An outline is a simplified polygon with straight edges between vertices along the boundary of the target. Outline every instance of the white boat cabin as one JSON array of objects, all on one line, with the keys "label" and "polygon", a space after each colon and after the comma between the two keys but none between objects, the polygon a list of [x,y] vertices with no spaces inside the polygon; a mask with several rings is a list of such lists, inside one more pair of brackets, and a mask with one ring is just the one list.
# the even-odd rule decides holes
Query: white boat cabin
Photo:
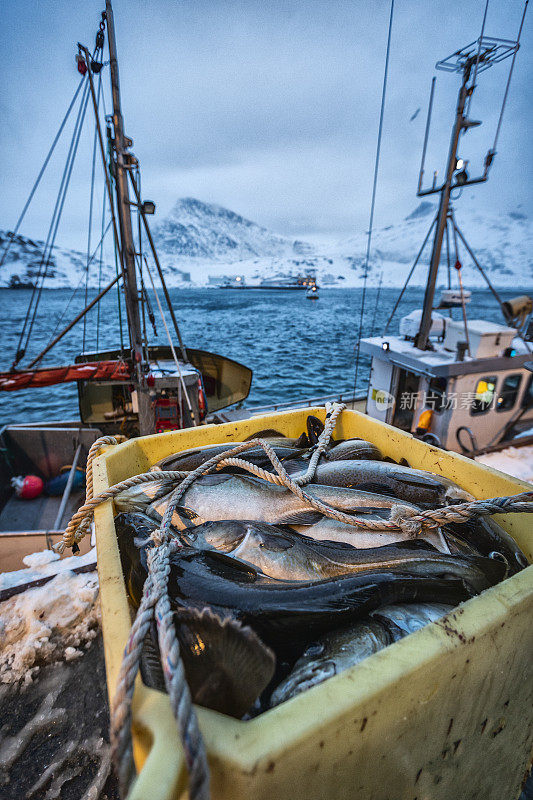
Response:
[{"label": "white boat cabin", "polygon": [[400,321],[400,334],[361,339],[361,351],[371,357],[371,369],[366,407],[366,412],[373,417],[419,436],[437,445],[453,451],[472,453],[493,446],[533,427],[533,374],[523,365],[533,357],[526,343],[518,337],[516,329],[483,320],[468,320],[466,330],[464,323],[433,312],[430,339],[430,349],[420,350],[413,343],[419,326],[421,311],[415,311]]}]

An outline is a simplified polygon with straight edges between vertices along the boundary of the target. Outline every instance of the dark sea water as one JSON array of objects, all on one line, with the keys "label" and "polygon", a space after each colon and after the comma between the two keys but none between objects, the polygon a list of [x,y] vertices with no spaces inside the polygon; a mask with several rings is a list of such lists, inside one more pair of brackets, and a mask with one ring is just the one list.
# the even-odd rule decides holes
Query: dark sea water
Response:
[{"label": "dark sea water", "polygon": [[[251,367],[254,373],[251,392],[246,404],[251,406],[353,391],[356,344],[358,338],[362,289],[322,289],[318,301],[307,301],[303,292],[249,291],[206,289],[172,289],[170,294],[186,345],[223,354]],[[0,423],[77,418],[77,385],[68,385],[0,394]],[[73,297],[70,289],[43,291],[27,355],[20,366],[27,364],[50,340],[55,329],[60,330],[83,306],[83,295]],[[1,371],[9,369],[14,356],[31,292],[0,290]],[[112,348],[120,344],[117,293],[112,291],[102,300],[98,324],[96,308],[88,315],[85,331],[85,350]],[[369,289],[366,296],[363,335],[381,333],[399,293],[398,289],[383,289],[377,299],[377,289]],[[43,365],[69,364],[83,348],[84,325],[82,320],[45,358]],[[488,290],[474,290],[468,313],[471,318],[483,318],[503,323],[498,305]],[[390,330],[396,333],[399,317],[422,305],[423,290],[414,288],[406,292]],[[166,336],[152,295],[158,335],[156,339],[148,324],[151,344],[167,344]],[[361,355],[357,384],[357,390],[365,390],[370,362]],[[503,299],[529,291],[523,288],[501,291]],[[97,293],[92,290],[89,300]]]}]

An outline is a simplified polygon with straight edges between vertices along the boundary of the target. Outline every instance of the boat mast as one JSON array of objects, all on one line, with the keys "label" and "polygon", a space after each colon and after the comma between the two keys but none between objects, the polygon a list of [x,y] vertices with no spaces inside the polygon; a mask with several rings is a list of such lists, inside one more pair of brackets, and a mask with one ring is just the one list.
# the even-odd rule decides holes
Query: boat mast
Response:
[{"label": "boat mast", "polygon": [[[420,326],[414,342],[415,346],[421,350],[425,350],[431,347],[429,340],[432,318],[432,311],[443,240],[450,211],[450,196],[452,190],[487,181],[489,173],[496,151],[496,146],[506,101],[527,7],[526,0],[516,41],[484,36],[484,19],[481,34],[477,41],[469,44],[436,64],[436,69],[462,74],[462,82],[459,90],[455,118],[451,138],[444,183],[440,187],[435,187],[435,178],[431,189],[421,189],[424,170],[424,163],[430,123],[435,78],[433,78],[417,197],[439,193],[440,199]],[[511,56],[512,60],[493,146],[488,151],[486,155],[482,175],[470,179],[465,166],[467,162],[457,159],[458,144],[461,133],[482,123],[468,118],[468,110],[465,114],[465,106],[468,99],[468,108],[476,85],[477,75],[492,66]]]},{"label": "boat mast", "polygon": [[111,0],[106,0],[106,17],[108,36],[113,112],[114,138],[113,145],[116,154],[115,169],[115,182],[123,264],[124,286],[131,351],[136,371],[136,387],[139,410],[139,423],[141,435],[152,432],[153,424],[150,399],[141,368],[143,359],[142,338],[135,259],[135,255],[128,184],[128,170],[132,162],[132,156],[127,151],[133,142],[124,135],[124,124],[121,107],[118,64],[114,22]]},{"label": "boat mast", "polygon": [[455,119],[450,144],[445,181],[440,190],[440,199],[435,233],[433,243],[428,278],[426,286],[420,327],[415,339],[415,346],[421,350],[427,349],[432,320],[432,311],[443,240],[446,227],[453,176],[457,166],[457,151],[460,133],[469,123],[465,122],[464,111],[468,90],[467,85],[473,61],[469,58],[464,67],[462,84],[459,91]]}]

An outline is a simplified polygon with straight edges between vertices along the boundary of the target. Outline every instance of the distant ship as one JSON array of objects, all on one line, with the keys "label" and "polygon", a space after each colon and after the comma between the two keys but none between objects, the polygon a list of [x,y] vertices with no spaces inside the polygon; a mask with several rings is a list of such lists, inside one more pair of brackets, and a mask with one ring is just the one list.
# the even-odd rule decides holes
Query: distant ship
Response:
[{"label": "distant ship", "polygon": [[22,281],[18,275],[13,275],[8,283],[5,288],[12,289],[34,289],[35,285],[30,281]]},{"label": "distant ship", "polygon": [[281,290],[307,290],[312,287],[318,287],[316,281],[316,271],[310,270],[304,274],[293,275],[280,273],[270,278],[264,278],[259,283],[249,284],[246,283],[244,276],[227,276],[219,283],[218,288],[228,289]]}]

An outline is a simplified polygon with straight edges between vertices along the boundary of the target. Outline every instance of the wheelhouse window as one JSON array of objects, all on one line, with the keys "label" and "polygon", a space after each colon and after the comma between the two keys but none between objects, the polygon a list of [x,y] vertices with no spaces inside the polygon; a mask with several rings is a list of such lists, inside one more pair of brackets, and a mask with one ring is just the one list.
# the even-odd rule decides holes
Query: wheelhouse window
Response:
[{"label": "wheelhouse window", "polygon": [[449,401],[446,394],[447,386],[447,382],[446,378],[436,377],[435,378],[431,378],[426,395],[425,405],[429,408],[439,413],[449,407]]},{"label": "wheelhouse window", "polygon": [[507,376],[506,376],[501,387],[496,406],[497,411],[507,411],[513,408],[516,402],[521,383],[521,374],[512,374]]},{"label": "wheelhouse window", "polygon": [[474,415],[485,413],[488,411],[491,406],[494,399],[497,378],[494,376],[489,377],[484,377],[477,382],[474,394],[474,398],[471,407],[471,414]]},{"label": "wheelhouse window", "polygon": [[533,375],[531,375],[528,380],[528,382],[525,390],[522,401],[522,407],[527,408],[533,407]]}]

